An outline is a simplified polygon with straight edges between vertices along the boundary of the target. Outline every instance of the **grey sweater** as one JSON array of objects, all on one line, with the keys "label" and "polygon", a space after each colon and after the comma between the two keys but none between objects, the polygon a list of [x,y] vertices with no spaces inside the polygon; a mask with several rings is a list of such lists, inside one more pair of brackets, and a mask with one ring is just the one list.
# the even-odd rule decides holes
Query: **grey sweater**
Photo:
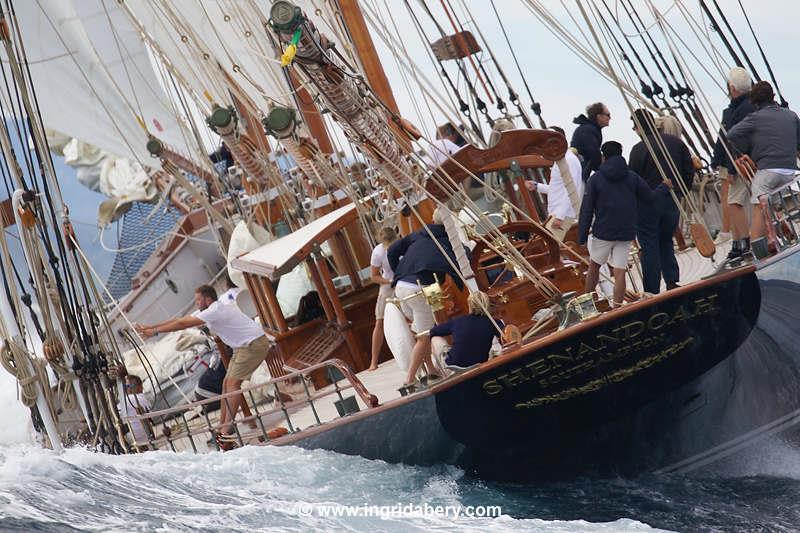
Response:
[{"label": "grey sweater", "polygon": [[780,107],[776,104],[768,104],[748,115],[728,131],[728,139],[733,146],[743,153],[749,154],[756,164],[758,169],[797,169],[797,156],[800,149],[800,120],[796,113],[786,108]]}]

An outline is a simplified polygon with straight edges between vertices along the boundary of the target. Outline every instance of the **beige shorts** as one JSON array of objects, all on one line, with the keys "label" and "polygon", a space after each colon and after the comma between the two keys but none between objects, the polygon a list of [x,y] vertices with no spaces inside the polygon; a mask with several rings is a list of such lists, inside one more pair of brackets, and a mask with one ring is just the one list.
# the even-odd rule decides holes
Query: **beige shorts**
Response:
[{"label": "beige shorts", "polygon": [[233,356],[231,357],[225,377],[234,379],[247,380],[265,359],[269,351],[274,345],[265,335],[252,340],[248,345],[233,349]]},{"label": "beige shorts", "polygon": [[552,234],[559,242],[563,242],[567,232],[569,231],[576,221],[572,218],[568,217],[562,220],[561,228],[554,228],[552,224],[555,217],[549,216],[545,224],[545,228],[549,230]]},{"label": "beige shorts", "polygon": [[746,205],[750,197],[750,190],[746,179],[736,174],[732,175],[728,174],[728,179],[730,183],[728,193],[728,204],[738,205],[742,206]]},{"label": "beige shorts", "polygon": [[606,241],[590,236],[588,243],[588,248],[591,260],[595,263],[602,265],[610,263],[613,268],[622,269],[627,269],[629,254],[631,247],[632,241]]},{"label": "beige shorts", "polygon": [[381,320],[384,318],[384,314],[386,305],[386,299],[393,296],[394,290],[390,284],[381,284],[379,288],[379,292],[377,297],[375,309],[375,316],[376,320]]},{"label": "beige shorts", "polygon": [[432,310],[418,287],[408,287],[401,285],[395,287],[395,295],[398,299],[402,299],[411,295],[418,293],[413,297],[401,302],[401,309],[406,317],[412,320],[411,328],[414,333],[420,333],[429,330],[435,325],[435,321]]},{"label": "beige shorts", "polygon": [[795,174],[784,174],[766,169],[764,170],[758,170],[754,175],[751,186],[751,203],[755,204],[759,204],[759,197],[771,194],[775,190],[797,178]]}]

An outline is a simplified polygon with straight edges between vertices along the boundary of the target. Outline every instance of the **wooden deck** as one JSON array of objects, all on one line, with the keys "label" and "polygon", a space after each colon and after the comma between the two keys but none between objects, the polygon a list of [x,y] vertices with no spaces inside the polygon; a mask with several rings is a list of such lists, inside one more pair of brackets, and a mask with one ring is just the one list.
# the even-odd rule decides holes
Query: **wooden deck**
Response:
[{"label": "wooden deck", "polygon": [[[286,411],[280,409],[281,404],[276,401],[258,402],[253,410],[261,416],[265,430],[281,427],[298,431],[334,421],[340,418],[335,403],[340,397],[333,384],[317,390],[308,382],[308,391],[301,382],[290,385],[281,383],[280,390],[290,395],[294,401],[286,405]],[[207,422],[204,416],[195,411],[188,411],[186,424],[180,417],[165,424],[173,429],[172,445],[177,450],[192,450],[196,447],[198,452],[211,451],[217,448],[209,440],[208,424],[217,426],[219,411],[211,412]],[[405,379],[405,371],[399,368],[395,360],[390,360],[380,365],[376,371],[360,371],[357,376],[369,392],[377,397],[380,404],[384,405],[401,398],[398,389]],[[698,281],[715,273],[721,265],[730,247],[730,242],[718,247],[715,263],[700,256],[693,247],[676,254],[681,274],[679,283],[684,286]],[[257,425],[255,429],[250,429],[246,423],[238,422],[238,428],[244,444],[263,444],[261,427]],[[354,397],[361,411],[369,409],[364,401],[348,384],[347,378],[337,382],[340,387],[348,387],[341,391],[342,398]],[[194,448],[188,438],[183,437],[187,423],[190,429],[199,433],[194,438]],[[637,267],[630,269],[638,290],[642,289]],[[159,448],[164,449],[170,446],[164,441],[159,441]],[[314,397],[313,406],[307,401],[309,393]],[[449,381],[450,377],[446,375],[437,385]],[[161,425],[156,427],[156,434],[161,435]],[[236,419],[241,420],[241,413]]]}]

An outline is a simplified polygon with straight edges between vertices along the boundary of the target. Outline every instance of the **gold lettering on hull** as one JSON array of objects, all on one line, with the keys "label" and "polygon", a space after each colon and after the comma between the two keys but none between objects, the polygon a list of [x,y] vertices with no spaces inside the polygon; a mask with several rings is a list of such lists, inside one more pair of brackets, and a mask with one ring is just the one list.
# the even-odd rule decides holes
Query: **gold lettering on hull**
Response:
[{"label": "gold lettering on hull", "polygon": [[[495,397],[526,382],[533,380],[542,388],[549,387],[588,371],[601,364],[606,364],[634,353],[645,350],[656,349],[668,340],[664,329],[690,320],[699,316],[714,314],[720,309],[715,305],[719,294],[713,294],[702,298],[697,298],[689,304],[682,304],[670,313],[658,312],[643,320],[634,320],[607,331],[596,334],[593,338],[565,347],[557,353],[551,353],[482,383],[482,388],[488,396]],[[685,347],[690,339],[688,339],[661,350],[660,354],[675,346]]]}]

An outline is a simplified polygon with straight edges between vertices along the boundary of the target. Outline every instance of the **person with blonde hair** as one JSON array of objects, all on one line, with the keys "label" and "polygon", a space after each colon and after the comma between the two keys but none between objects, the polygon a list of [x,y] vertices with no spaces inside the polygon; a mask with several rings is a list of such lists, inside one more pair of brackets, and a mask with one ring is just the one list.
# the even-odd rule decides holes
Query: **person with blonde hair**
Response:
[{"label": "person with blonde hair", "polygon": [[371,271],[371,280],[380,286],[375,308],[375,324],[372,335],[370,371],[377,369],[379,355],[384,342],[383,321],[387,298],[393,296],[394,290],[391,284],[394,274],[387,257],[387,251],[389,247],[397,238],[397,234],[394,228],[390,226],[382,227],[378,235],[379,242],[372,251],[370,263]]},{"label": "person with blonde hair", "polygon": [[453,337],[445,361],[448,366],[457,369],[464,369],[488,360],[494,337],[500,339],[504,323],[500,320],[490,318],[491,303],[487,294],[481,291],[474,291],[467,298],[469,313],[435,326],[430,331],[430,337]]},{"label": "person with blonde hair", "polygon": [[656,127],[658,131],[664,134],[671,135],[680,138],[683,133],[683,129],[679,120],[673,115],[656,116],[655,121]]}]

